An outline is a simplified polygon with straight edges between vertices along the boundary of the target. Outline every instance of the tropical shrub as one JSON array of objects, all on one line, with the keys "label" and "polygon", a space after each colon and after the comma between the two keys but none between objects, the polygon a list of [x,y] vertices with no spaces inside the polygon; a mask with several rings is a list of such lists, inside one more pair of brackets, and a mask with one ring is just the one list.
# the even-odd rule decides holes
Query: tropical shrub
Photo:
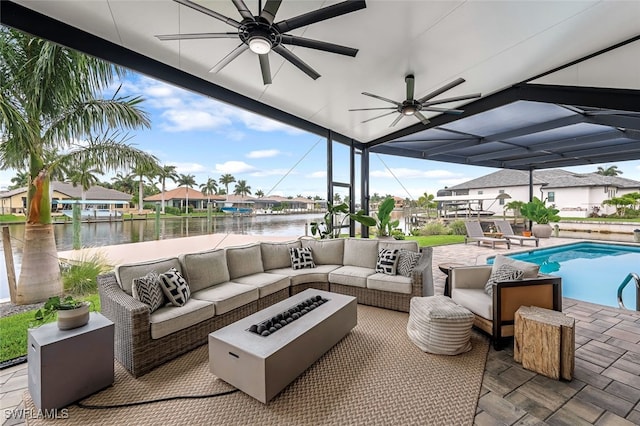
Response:
[{"label": "tropical shrub", "polygon": [[463,220],[457,220],[453,222],[452,222],[448,225],[449,231],[450,229],[450,234],[457,235],[466,235],[466,228],[465,224]]},{"label": "tropical shrub", "polygon": [[533,200],[525,204],[521,208],[521,214],[526,218],[538,224],[548,224],[551,222],[558,222],[561,218],[558,216],[559,210],[552,207],[547,207],[543,201],[536,197],[533,197]]},{"label": "tropical shrub", "polygon": [[109,268],[106,259],[102,253],[95,253],[91,255],[82,255],[79,260],[72,263],[61,263],[61,271],[63,284],[65,292],[81,295],[97,292],[97,283],[96,279],[98,275],[106,272]]},{"label": "tropical shrub", "polygon": [[432,221],[425,224],[420,230],[420,236],[442,235],[446,235],[450,234],[450,229],[441,222],[437,221]]}]

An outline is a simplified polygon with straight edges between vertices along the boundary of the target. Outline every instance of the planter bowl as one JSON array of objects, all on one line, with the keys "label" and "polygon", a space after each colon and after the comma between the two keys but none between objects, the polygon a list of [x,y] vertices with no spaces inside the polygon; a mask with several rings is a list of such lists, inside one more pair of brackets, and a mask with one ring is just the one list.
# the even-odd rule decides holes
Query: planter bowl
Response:
[{"label": "planter bowl", "polygon": [[553,229],[550,224],[534,224],[532,227],[532,231],[534,236],[538,238],[550,238],[551,235],[553,231]]},{"label": "planter bowl", "polygon": [[77,328],[83,326],[88,323],[89,319],[89,303],[85,303],[79,307],[74,309],[62,310],[57,311],[58,316],[57,325],[60,330],[67,330]]}]

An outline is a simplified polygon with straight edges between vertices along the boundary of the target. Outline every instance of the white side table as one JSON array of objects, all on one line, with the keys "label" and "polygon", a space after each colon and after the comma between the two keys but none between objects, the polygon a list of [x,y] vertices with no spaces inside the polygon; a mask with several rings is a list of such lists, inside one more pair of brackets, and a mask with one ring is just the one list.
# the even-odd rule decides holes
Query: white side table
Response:
[{"label": "white side table", "polygon": [[55,322],[28,330],[28,385],[31,396],[37,408],[43,410],[62,408],[113,384],[114,380],[114,323],[98,313],[92,312],[88,324],[72,330],[59,330]]}]

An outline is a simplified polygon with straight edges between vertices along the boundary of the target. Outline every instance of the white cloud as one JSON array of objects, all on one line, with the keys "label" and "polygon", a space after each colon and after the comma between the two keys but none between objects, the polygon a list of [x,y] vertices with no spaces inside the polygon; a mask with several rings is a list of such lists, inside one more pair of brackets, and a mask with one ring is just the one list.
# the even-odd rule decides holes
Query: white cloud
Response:
[{"label": "white cloud", "polygon": [[[286,175],[289,170],[287,169],[271,169],[269,170],[264,170],[256,171],[250,174],[251,176],[256,177],[277,176],[282,176]],[[288,176],[297,174],[295,173],[297,172],[293,171]]]},{"label": "white cloud", "polygon": [[231,121],[227,118],[205,111],[183,109],[179,110],[167,110],[160,115],[167,120],[167,123],[162,123],[161,126],[165,131],[173,132],[214,129],[229,125],[231,125]]},{"label": "white cloud", "polygon": [[[244,136],[242,132],[232,126],[239,123],[248,129],[263,132],[271,132],[280,131],[290,134],[303,134],[303,131],[248,111],[239,109],[210,98],[178,88],[168,84],[145,77],[141,77],[136,80],[128,80],[123,83],[121,94],[136,95],[142,95],[145,100],[144,105],[161,111],[160,115],[166,121],[158,125],[164,130],[174,132],[194,130],[216,130],[224,132],[229,132],[228,136],[237,141]],[[116,86],[110,89],[115,90]]]},{"label": "white cloud", "polygon": [[450,178],[454,178],[461,175],[445,170],[425,170],[405,168],[393,168],[389,169],[371,171],[370,175],[371,177],[390,178],[396,177],[399,179],[422,179],[427,178],[431,179]]},{"label": "white cloud", "polygon": [[206,171],[206,167],[198,163],[180,163],[173,162],[170,164],[176,167],[176,172],[180,174],[187,174],[200,173]]},{"label": "white cloud", "polygon": [[219,173],[227,174],[228,173],[232,174],[237,173],[244,173],[251,172],[257,169],[253,166],[241,161],[228,161],[221,164],[215,164],[215,171]]},{"label": "white cloud", "polygon": [[267,158],[274,157],[280,154],[280,151],[276,149],[270,149],[268,150],[258,150],[252,151],[246,154],[246,157],[251,158]]},{"label": "white cloud", "polygon": [[315,178],[313,179],[320,178],[326,178],[327,176],[327,172],[325,171],[316,171],[306,175],[305,177],[310,178]]}]

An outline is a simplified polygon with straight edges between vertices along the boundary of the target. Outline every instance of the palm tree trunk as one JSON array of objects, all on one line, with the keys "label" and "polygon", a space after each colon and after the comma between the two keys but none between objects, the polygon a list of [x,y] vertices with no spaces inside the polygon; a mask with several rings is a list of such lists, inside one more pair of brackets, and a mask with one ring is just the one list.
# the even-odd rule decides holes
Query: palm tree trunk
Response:
[{"label": "palm tree trunk", "polygon": [[42,224],[26,223],[25,229],[24,243],[20,276],[17,287],[16,304],[28,304],[40,302],[51,296],[62,294],[63,289],[59,265],[52,224]]},{"label": "palm tree trunk", "polygon": [[139,214],[142,214],[143,208],[143,179],[141,175],[139,182],[139,195],[138,199],[139,203],[139,207],[138,208]]},{"label": "palm tree trunk", "polygon": [[164,216],[165,212],[165,181],[163,178],[162,183],[161,202],[161,212]]}]

